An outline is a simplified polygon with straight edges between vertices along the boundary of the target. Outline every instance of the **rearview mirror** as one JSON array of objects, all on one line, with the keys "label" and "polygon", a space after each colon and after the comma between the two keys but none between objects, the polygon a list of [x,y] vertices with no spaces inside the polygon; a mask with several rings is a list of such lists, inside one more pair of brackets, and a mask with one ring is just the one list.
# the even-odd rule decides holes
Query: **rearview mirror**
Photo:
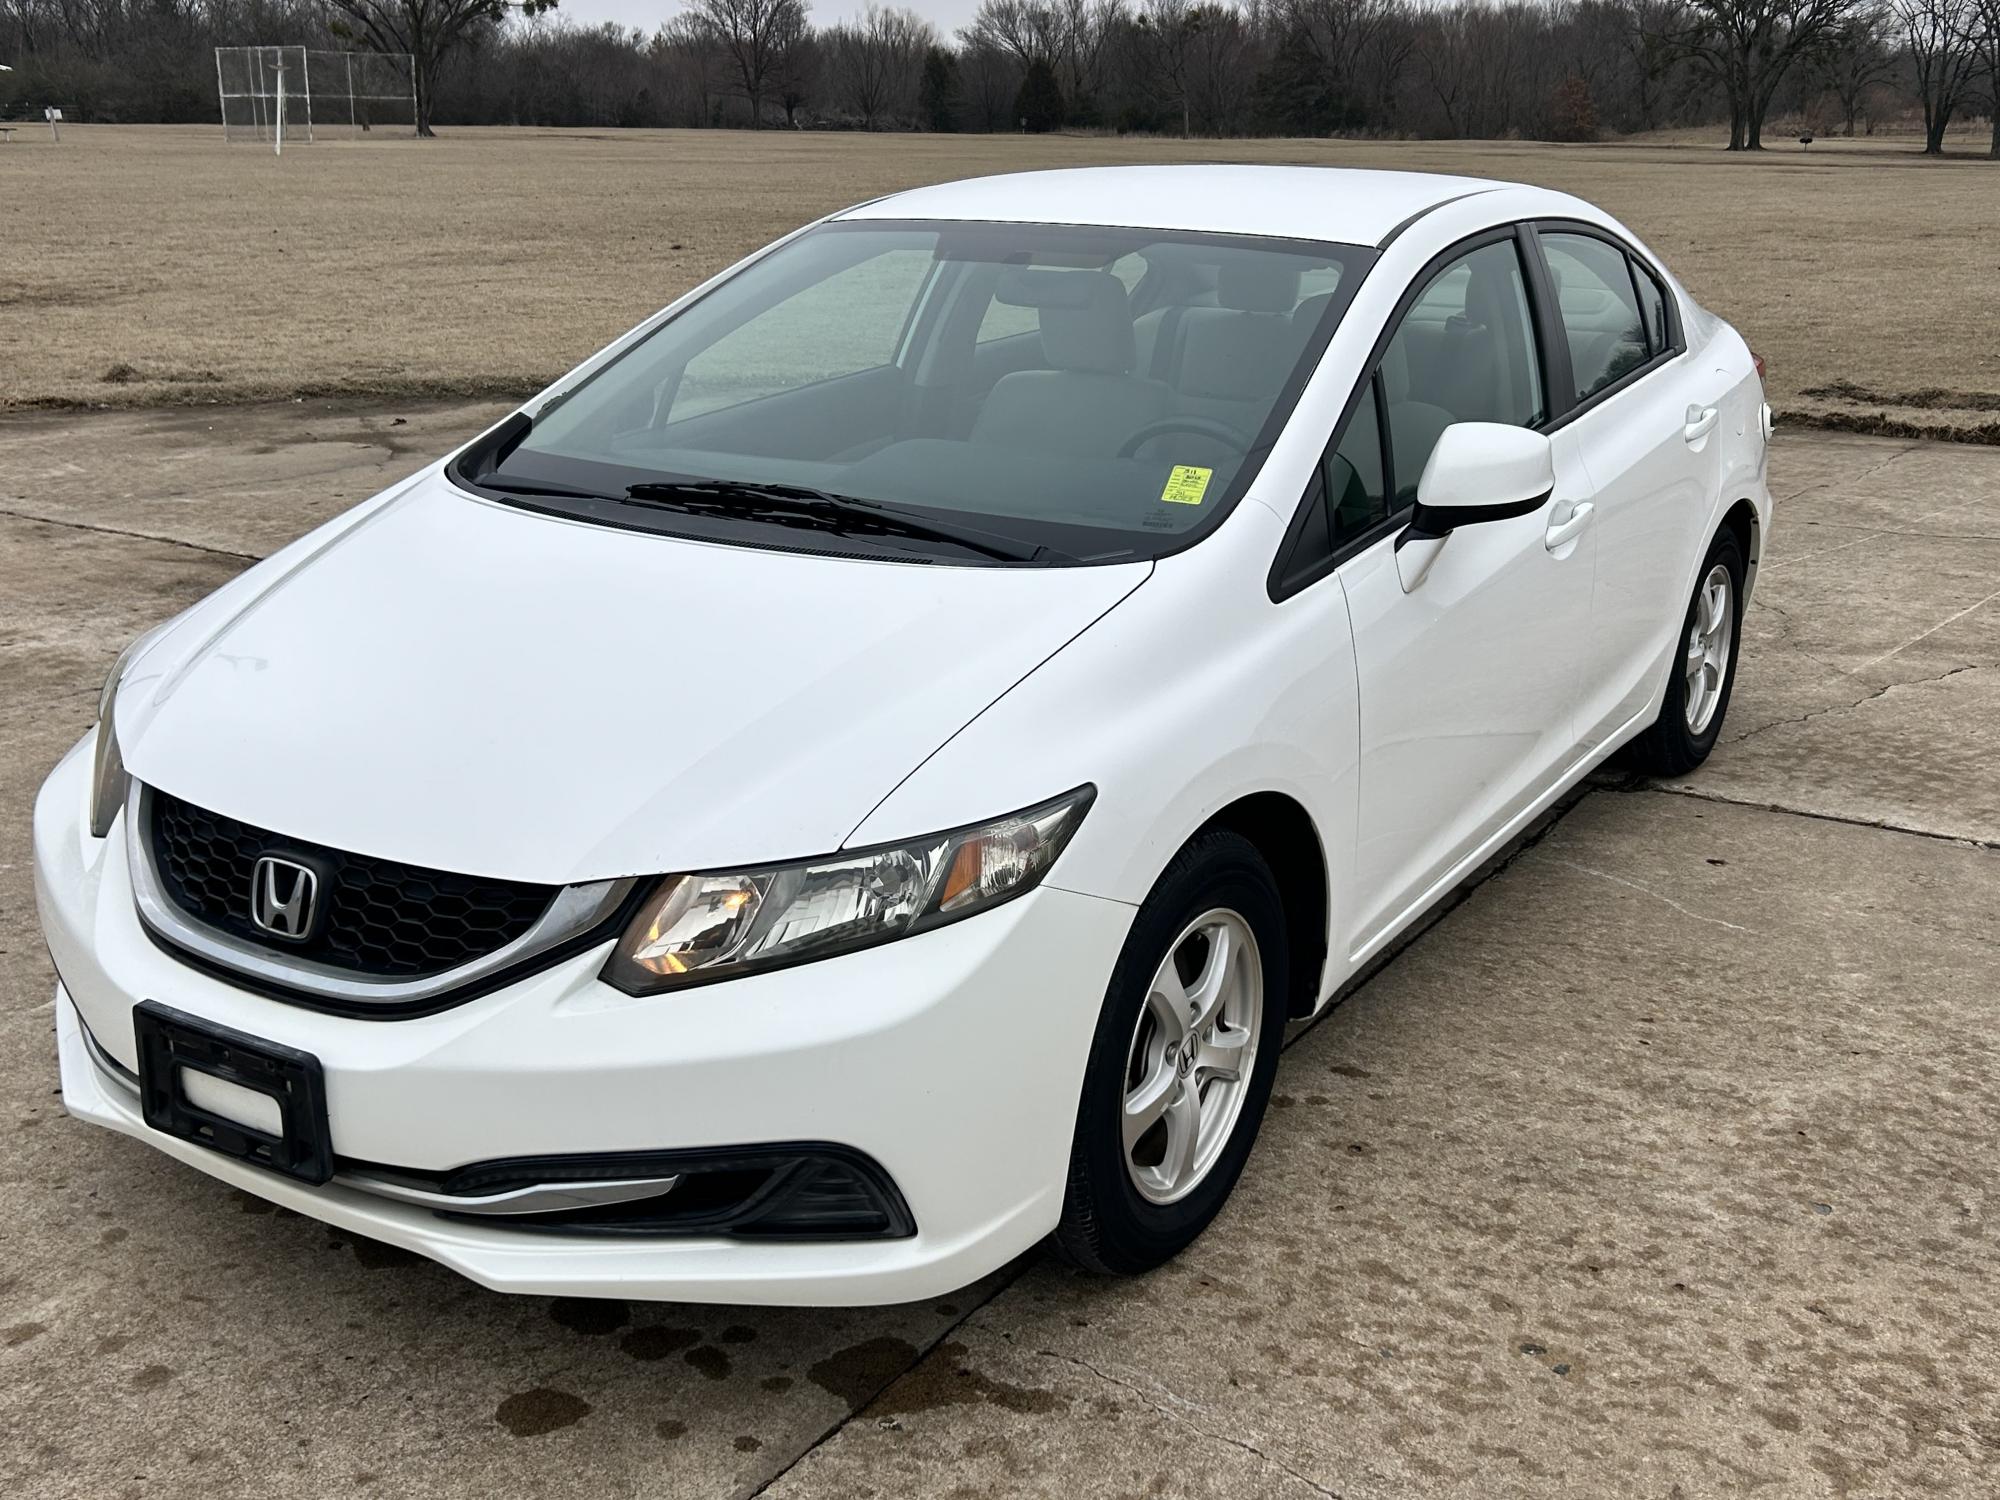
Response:
[{"label": "rearview mirror", "polygon": [[1525,428],[1496,423],[1465,422],[1449,425],[1439,438],[1420,479],[1412,521],[1396,541],[1396,558],[1405,593],[1419,585],[1450,533],[1458,527],[1508,519],[1533,513],[1547,503],[1555,487],[1552,445],[1546,436]]}]

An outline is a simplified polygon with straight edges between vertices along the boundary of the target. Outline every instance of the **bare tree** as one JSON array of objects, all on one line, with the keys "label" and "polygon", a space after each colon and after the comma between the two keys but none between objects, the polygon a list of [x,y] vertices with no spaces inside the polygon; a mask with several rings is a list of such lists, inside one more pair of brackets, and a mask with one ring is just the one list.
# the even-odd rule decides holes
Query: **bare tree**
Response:
[{"label": "bare tree", "polygon": [[864,128],[872,130],[885,122],[910,118],[927,52],[937,41],[931,25],[911,11],[880,7],[871,2],[857,22],[831,27],[821,35],[831,91],[838,102],[859,117]]},{"label": "bare tree", "polygon": [[1972,92],[1982,54],[1975,40],[1978,12],[1973,0],[1890,0],[1903,33],[1925,122],[1925,155],[1940,155],[1949,121]]},{"label": "bare tree", "polygon": [[1838,103],[1844,135],[1853,137],[1857,121],[1872,92],[1896,78],[1897,57],[1890,40],[1893,18],[1886,4],[1863,4],[1852,16],[1832,31],[1811,61],[1812,78]]},{"label": "bare tree", "polygon": [[1208,18],[1208,8],[1191,0],[1144,0],[1133,24],[1143,41],[1148,72],[1162,85],[1166,94],[1180,109],[1182,138],[1192,135],[1192,77],[1196,64],[1196,50],[1199,36]]},{"label": "bare tree", "polygon": [[1764,121],[1778,89],[1794,65],[1813,53],[1852,10],[1857,0],[1692,0],[1669,25],[1671,42],[1711,70],[1723,87],[1730,111],[1730,150],[1761,150]]},{"label": "bare tree", "polygon": [[806,0],[694,0],[689,12],[702,23],[728,61],[735,75],[738,90],[748,105],[752,129],[763,127],[765,101],[777,91],[797,62],[796,54],[808,30]]},{"label": "bare tree", "polygon": [[533,17],[554,10],[559,0],[325,0],[334,14],[334,34],[364,42],[375,51],[411,53],[416,74],[416,134],[432,138],[432,107],[438,76],[446,57],[463,42],[498,27],[511,12]]},{"label": "bare tree", "polygon": [[972,21],[959,33],[968,51],[984,47],[1013,58],[1023,72],[1037,61],[1046,62],[1054,71],[1066,99],[1073,105],[1095,99],[1101,91],[1108,40],[1126,19],[1125,0],[983,0]]},{"label": "bare tree", "polygon": [[1980,58],[1985,81],[1985,103],[1990,114],[1991,128],[1990,157],[2000,160],[2000,0],[1975,0],[1973,23],[1973,41]]}]

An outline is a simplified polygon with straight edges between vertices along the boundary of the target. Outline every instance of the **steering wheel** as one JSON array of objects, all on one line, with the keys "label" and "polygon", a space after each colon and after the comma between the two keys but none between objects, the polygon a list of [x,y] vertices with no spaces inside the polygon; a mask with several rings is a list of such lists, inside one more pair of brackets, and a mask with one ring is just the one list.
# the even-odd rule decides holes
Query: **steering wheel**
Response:
[{"label": "steering wheel", "polygon": [[1231,424],[1221,420],[1197,415],[1177,415],[1157,419],[1144,425],[1126,441],[1116,455],[1121,458],[1133,458],[1142,446],[1154,438],[1178,432],[1190,433],[1215,438],[1246,454],[1254,441]]}]

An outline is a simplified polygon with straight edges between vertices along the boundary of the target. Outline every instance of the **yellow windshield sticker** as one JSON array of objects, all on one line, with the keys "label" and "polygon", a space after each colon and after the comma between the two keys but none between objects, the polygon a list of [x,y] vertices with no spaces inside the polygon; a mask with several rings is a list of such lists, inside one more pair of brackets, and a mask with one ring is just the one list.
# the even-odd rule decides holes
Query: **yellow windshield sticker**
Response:
[{"label": "yellow windshield sticker", "polygon": [[1174,467],[1168,477],[1160,496],[1161,502],[1188,505],[1198,505],[1202,503],[1213,472],[1211,468],[1183,465]]}]

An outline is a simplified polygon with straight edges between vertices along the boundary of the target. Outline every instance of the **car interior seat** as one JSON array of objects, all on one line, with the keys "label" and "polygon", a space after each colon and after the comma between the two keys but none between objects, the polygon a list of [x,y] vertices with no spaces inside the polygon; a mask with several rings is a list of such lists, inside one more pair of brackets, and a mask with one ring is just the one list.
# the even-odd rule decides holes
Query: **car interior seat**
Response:
[{"label": "car interior seat", "polygon": [[1108,272],[1009,268],[994,291],[997,302],[1036,309],[1045,369],[1016,371],[998,379],[982,404],[971,429],[971,441],[989,445],[1027,445],[1081,454],[1115,455],[1133,435],[1167,410],[1167,386],[1133,374],[1137,355],[1127,295],[1123,285]]}]

